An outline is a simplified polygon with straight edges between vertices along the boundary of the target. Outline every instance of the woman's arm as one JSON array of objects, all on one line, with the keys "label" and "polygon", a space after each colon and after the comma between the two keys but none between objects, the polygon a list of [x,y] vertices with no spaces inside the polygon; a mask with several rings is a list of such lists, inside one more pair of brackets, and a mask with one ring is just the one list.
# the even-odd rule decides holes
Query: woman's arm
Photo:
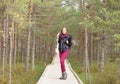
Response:
[{"label": "woman's arm", "polygon": [[70,35],[69,34],[68,39],[66,42],[67,45],[71,46],[72,44],[72,36]]}]

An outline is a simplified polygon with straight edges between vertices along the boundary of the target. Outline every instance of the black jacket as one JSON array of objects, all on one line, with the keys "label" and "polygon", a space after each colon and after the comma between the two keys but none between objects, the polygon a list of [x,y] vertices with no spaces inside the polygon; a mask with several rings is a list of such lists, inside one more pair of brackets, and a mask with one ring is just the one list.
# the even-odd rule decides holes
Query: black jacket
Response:
[{"label": "black jacket", "polygon": [[[63,38],[60,34],[58,42],[59,44],[59,52],[63,52],[69,50],[71,48],[72,42],[72,36],[70,35],[65,35]],[[68,41],[68,43],[65,42]]]}]

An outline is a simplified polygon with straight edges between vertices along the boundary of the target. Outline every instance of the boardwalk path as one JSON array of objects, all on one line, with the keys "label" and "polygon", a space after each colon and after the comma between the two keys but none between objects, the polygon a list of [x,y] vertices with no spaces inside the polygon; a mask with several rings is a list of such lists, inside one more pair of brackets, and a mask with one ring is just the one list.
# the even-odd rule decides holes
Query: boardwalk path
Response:
[{"label": "boardwalk path", "polygon": [[52,63],[46,67],[46,68],[44,72],[41,77],[37,83],[38,84],[83,84],[81,80],[80,80],[76,74],[72,69],[69,63],[67,62],[65,62],[66,69],[68,76],[69,77],[65,80],[60,80],[59,78],[61,75],[60,67],[59,58],[57,54],[53,59]]},{"label": "boardwalk path", "polygon": [[67,61],[66,63],[65,61],[66,71],[68,75],[68,76],[66,80],[60,80],[59,77],[61,76],[61,72],[59,60],[58,44],[57,42],[56,51],[56,55],[55,55],[51,64],[47,66],[45,70],[40,78],[37,83],[38,84],[84,84],[82,82],[74,71],[71,67],[69,62]]}]

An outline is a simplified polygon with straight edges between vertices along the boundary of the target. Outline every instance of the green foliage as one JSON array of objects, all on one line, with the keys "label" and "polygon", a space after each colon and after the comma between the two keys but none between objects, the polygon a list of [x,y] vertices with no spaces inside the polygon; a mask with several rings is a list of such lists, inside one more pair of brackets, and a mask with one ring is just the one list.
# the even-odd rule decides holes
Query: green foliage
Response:
[{"label": "green foliage", "polygon": [[116,45],[115,43],[116,48],[114,49],[119,49],[120,47],[120,34],[115,34],[114,37],[115,41],[117,41]]}]

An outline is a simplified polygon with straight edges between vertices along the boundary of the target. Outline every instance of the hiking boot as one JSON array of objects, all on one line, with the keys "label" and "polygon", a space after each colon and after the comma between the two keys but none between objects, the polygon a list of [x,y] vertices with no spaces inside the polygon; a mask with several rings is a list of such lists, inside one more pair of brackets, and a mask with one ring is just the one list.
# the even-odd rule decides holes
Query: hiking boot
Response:
[{"label": "hiking boot", "polygon": [[62,78],[61,76],[60,79],[65,80],[67,79],[67,73],[66,72],[62,74]]}]

